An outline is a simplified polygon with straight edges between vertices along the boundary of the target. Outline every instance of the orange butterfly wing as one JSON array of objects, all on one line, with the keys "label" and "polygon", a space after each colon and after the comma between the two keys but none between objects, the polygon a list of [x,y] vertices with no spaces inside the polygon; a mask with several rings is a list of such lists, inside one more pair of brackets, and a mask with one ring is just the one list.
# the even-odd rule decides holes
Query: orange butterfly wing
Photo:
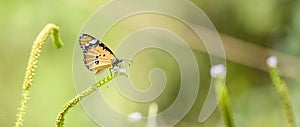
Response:
[{"label": "orange butterfly wing", "polygon": [[102,70],[108,68],[112,66],[112,61],[114,61],[116,59],[114,55],[107,50],[100,46],[96,46],[98,47],[91,47],[87,52],[85,55],[85,63],[87,67],[91,70],[95,71],[97,73]]},{"label": "orange butterfly wing", "polygon": [[112,51],[101,42],[93,37],[89,35],[85,34],[82,34],[80,37],[79,41],[80,45],[83,50],[84,56],[84,63],[86,67],[90,70],[96,72],[94,73],[98,73],[101,71],[112,66],[112,62],[116,60],[116,58]]}]

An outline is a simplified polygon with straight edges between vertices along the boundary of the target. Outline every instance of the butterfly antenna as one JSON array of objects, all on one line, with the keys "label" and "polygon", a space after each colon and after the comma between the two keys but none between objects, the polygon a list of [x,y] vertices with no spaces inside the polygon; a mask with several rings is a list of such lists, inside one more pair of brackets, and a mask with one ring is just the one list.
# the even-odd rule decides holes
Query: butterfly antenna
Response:
[{"label": "butterfly antenna", "polygon": [[127,63],[128,63],[129,66],[134,63],[132,60],[126,59],[122,59]]}]

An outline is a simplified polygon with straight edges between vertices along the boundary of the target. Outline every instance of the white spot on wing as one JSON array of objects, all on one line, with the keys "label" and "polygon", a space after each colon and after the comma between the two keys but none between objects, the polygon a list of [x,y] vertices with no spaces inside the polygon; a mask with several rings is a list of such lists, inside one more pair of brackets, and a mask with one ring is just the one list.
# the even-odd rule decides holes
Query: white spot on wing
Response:
[{"label": "white spot on wing", "polygon": [[94,44],[98,41],[95,39],[91,40],[87,43],[89,43]]}]

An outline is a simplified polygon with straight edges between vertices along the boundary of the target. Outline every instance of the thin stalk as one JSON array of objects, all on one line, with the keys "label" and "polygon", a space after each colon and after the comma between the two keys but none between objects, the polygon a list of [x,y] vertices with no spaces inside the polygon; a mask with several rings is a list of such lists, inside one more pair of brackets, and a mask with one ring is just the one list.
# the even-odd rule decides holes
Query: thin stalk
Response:
[{"label": "thin stalk", "polygon": [[33,77],[35,73],[35,70],[37,66],[37,62],[40,55],[41,49],[41,48],[45,42],[45,41],[49,35],[50,34],[52,34],[52,40],[55,46],[58,48],[62,47],[63,43],[60,38],[59,33],[59,27],[53,24],[47,24],[39,34],[36,39],[33,43],[30,55],[28,62],[24,79],[22,87],[23,88],[21,96],[20,105],[18,109],[15,125],[15,127],[19,127],[22,126],[24,120],[23,119],[24,115],[25,117],[26,109],[26,103],[28,102],[30,93],[30,89],[29,89],[32,85]]},{"label": "thin stalk", "polygon": [[288,90],[286,85],[284,81],[282,80],[281,79],[277,68],[275,67],[270,67],[269,70],[270,76],[278,94],[279,95],[281,100],[283,104],[283,108],[285,115],[288,126],[289,127],[295,127],[295,123],[293,111],[291,102]]},{"label": "thin stalk", "polygon": [[122,75],[124,75],[121,73],[119,74],[110,75],[102,80],[91,86],[86,89],[75,96],[75,97],[65,104],[59,113],[56,119],[56,124],[55,122],[56,127],[63,127],[65,118],[65,116],[69,110],[77,104],[80,100],[89,95],[93,92],[97,90],[99,88],[104,85],[108,82],[110,81],[117,76]]},{"label": "thin stalk", "polygon": [[280,77],[280,76],[277,65],[278,63],[277,57],[275,56],[270,56],[266,61],[266,62],[269,67],[269,73],[272,81],[278,94],[279,95],[281,100],[283,104],[283,109],[285,113],[285,116],[287,121],[288,127],[295,127],[295,122],[293,113],[292,106],[290,98],[288,91],[288,89],[285,83]]},{"label": "thin stalk", "polygon": [[235,127],[233,115],[232,108],[230,101],[229,95],[225,83],[224,79],[218,76],[216,79],[216,83],[215,88],[217,96],[221,97],[220,98],[220,100],[218,104],[218,107],[222,115],[222,117],[225,127]]},{"label": "thin stalk", "polygon": [[157,118],[156,114],[157,115],[158,108],[158,104],[154,102],[150,104],[148,111],[148,116],[147,127],[156,127],[157,125],[156,116]]}]

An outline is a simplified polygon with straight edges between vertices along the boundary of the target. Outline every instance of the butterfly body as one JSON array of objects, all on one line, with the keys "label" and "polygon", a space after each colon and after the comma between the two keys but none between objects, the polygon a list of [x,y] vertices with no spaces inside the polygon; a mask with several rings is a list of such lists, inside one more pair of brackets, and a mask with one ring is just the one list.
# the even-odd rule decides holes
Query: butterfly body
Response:
[{"label": "butterfly body", "polygon": [[90,70],[95,72],[96,74],[101,72],[105,69],[108,68],[112,68],[117,67],[120,65],[118,64],[122,62],[122,59],[118,59],[110,49],[103,43],[92,36],[87,34],[82,34],[79,39],[79,43],[83,51],[83,56],[84,56],[83,60],[86,67]]}]

